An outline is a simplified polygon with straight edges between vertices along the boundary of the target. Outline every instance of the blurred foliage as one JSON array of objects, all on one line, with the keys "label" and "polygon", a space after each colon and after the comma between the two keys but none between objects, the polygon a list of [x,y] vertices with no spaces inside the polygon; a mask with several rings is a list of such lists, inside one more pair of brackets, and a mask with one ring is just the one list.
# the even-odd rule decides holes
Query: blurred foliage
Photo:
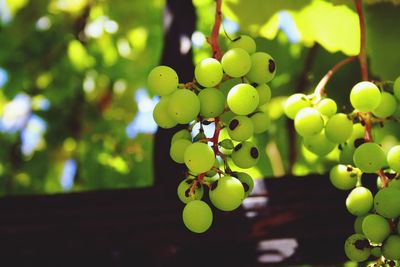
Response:
[{"label": "blurred foliage", "polygon": [[[73,190],[150,186],[153,182],[152,159],[152,130],[137,129],[149,117],[154,100],[145,92],[147,74],[152,67],[158,64],[163,43],[162,18],[165,0],[138,1],[76,0],[0,0],[0,194],[39,193],[52,193]],[[335,64],[347,56],[358,53],[359,45],[358,17],[350,0],[325,1],[321,0],[285,0],[281,1],[263,0],[223,0],[224,22],[220,34],[220,44],[225,49],[228,42],[240,33],[249,34],[256,39],[258,51],[266,51],[274,57],[278,65],[277,77],[271,82],[273,100],[262,108],[270,114],[272,121],[269,133],[254,138],[263,152],[259,164],[249,172],[257,177],[279,176],[288,173],[289,156],[293,148],[298,158],[292,171],[297,175],[305,175],[311,172],[324,173],[337,157],[337,150],[324,158],[315,157],[302,148],[298,139],[296,148],[290,147],[288,125],[281,106],[287,96],[295,92],[311,92],[324,74]],[[367,31],[367,44],[371,75],[377,80],[393,80],[399,73],[400,54],[398,50],[400,39],[399,1],[370,0],[365,7]],[[214,22],[214,0],[193,0],[197,14],[197,31],[191,36],[195,63],[210,55],[211,51],[206,41]],[[358,63],[351,63],[336,74],[327,87],[328,94],[337,101],[341,110],[349,110],[348,91],[360,79]],[[384,136],[381,132],[399,132],[398,125],[388,125],[376,132],[376,136]]]}]

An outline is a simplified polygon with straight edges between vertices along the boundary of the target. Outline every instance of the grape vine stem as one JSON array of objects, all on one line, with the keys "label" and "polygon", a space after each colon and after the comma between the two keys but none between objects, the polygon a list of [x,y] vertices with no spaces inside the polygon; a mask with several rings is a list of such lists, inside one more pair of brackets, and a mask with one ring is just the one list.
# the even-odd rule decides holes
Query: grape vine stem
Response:
[{"label": "grape vine stem", "polygon": [[360,65],[361,71],[362,80],[367,81],[368,81],[368,68],[367,64],[366,47],[366,32],[365,27],[364,16],[362,6],[362,0],[354,0],[356,9],[358,14],[360,29],[360,49],[358,57]]},{"label": "grape vine stem", "polygon": [[315,102],[318,103],[321,99],[324,94],[326,85],[334,74],[343,66],[357,59],[357,56],[351,56],[339,62],[331,69],[330,69],[320,81],[317,85],[315,89],[314,94],[316,97],[316,98]]},{"label": "grape vine stem", "polygon": [[221,60],[223,53],[219,46],[218,41],[219,30],[222,22],[222,14],[221,10],[222,0],[216,0],[216,5],[215,20],[214,25],[212,29],[211,36],[207,38],[208,43],[210,44],[213,52],[213,57],[218,60]]}]

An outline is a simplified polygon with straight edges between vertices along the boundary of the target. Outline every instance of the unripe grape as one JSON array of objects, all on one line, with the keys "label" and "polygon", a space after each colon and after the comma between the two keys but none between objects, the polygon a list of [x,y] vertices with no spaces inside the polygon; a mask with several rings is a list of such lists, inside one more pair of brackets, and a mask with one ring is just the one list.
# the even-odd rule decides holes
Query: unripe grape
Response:
[{"label": "unripe grape", "polygon": [[260,84],[255,87],[256,91],[257,90],[259,97],[259,106],[263,105],[269,102],[271,98],[271,91],[270,87],[267,84],[263,83],[265,84]]},{"label": "unripe grape", "polygon": [[183,130],[180,130],[173,135],[171,139],[171,144],[178,140],[185,139],[190,141],[192,140],[192,136],[190,132],[186,129],[181,129]]},{"label": "unripe grape", "polygon": [[213,215],[211,209],[208,204],[200,200],[193,200],[186,204],[182,214],[183,221],[186,227],[191,231],[197,233],[202,233],[206,231],[212,225]]},{"label": "unripe grape", "polygon": [[370,173],[374,173],[378,171],[386,165],[386,156],[383,150],[378,144],[369,142],[370,143],[364,143],[357,148],[356,149],[353,156],[353,160],[355,164],[355,166],[359,168],[362,172]]},{"label": "unripe grape", "polygon": [[250,168],[257,164],[257,163],[259,159],[259,153],[258,149],[253,143],[248,141],[244,141],[235,146],[231,156],[233,161],[238,167],[243,168]]},{"label": "unripe grape", "polygon": [[366,239],[364,235],[360,234],[353,234],[346,240],[345,245],[344,247],[346,256],[351,260],[357,262],[361,262],[366,260],[370,257],[371,251],[368,240]]},{"label": "unripe grape", "polygon": [[202,173],[210,170],[215,162],[215,158],[213,150],[206,144],[201,142],[197,142],[188,146],[185,151],[184,156],[184,161],[186,165],[189,169],[195,173]]},{"label": "unripe grape", "polygon": [[181,182],[180,183],[177,189],[177,193],[179,198],[182,202],[186,204],[194,200],[199,200],[203,197],[204,191],[203,186],[199,183],[196,184],[196,187],[193,195],[190,195],[190,190],[194,182],[194,179],[186,179]]},{"label": "unripe grape", "polygon": [[181,139],[176,141],[171,145],[170,150],[170,155],[173,160],[178,163],[184,163],[184,154],[187,147],[191,144],[192,144],[191,141],[185,139]]},{"label": "unripe grape", "polygon": [[381,118],[385,118],[393,115],[395,112],[397,108],[398,104],[396,98],[391,94],[387,92],[382,92],[381,97],[381,101],[377,108],[375,108],[372,112],[376,117]]},{"label": "unripe grape", "polygon": [[295,128],[297,133],[303,137],[308,136],[314,135],[320,133],[324,127],[324,122],[322,117],[319,111],[314,108],[307,107],[305,108],[304,108],[298,112],[295,118]]},{"label": "unripe grape", "polygon": [[337,111],[337,105],[335,101],[333,99],[329,98],[324,98],[318,103],[316,107],[319,112],[323,115],[329,117],[333,116]]},{"label": "unripe grape", "polygon": [[382,252],[381,247],[375,247],[371,248],[371,254],[373,257],[380,258],[382,256]]},{"label": "unripe grape", "polygon": [[233,171],[232,176],[238,179],[242,184],[244,189],[245,197],[246,197],[252,193],[254,186],[254,181],[252,177],[246,173],[242,172],[234,172]]},{"label": "unripe grape", "polygon": [[170,97],[168,103],[168,111],[170,116],[176,121],[181,124],[185,124],[195,120],[198,115],[200,111],[200,102],[196,94],[189,90],[184,89],[180,89],[175,91]]},{"label": "unripe grape", "polygon": [[387,220],[383,217],[379,215],[375,214],[370,214],[365,217],[362,223],[362,227],[363,233],[371,242],[376,243],[380,243],[382,242],[389,236],[390,232],[390,226]]},{"label": "unripe grape", "polygon": [[284,111],[287,117],[294,120],[298,112],[304,108],[308,107],[312,107],[310,102],[305,94],[297,93],[292,95],[286,100],[284,107]]},{"label": "unripe grape", "polygon": [[357,183],[361,173],[359,169],[344,165],[340,164],[338,164],[332,168],[329,174],[331,183],[337,188],[341,190],[349,190],[355,187]]},{"label": "unripe grape", "polygon": [[390,168],[396,172],[400,173],[400,145],[399,145],[392,147],[389,151],[387,155],[387,161],[389,165]]},{"label": "unripe grape", "polygon": [[381,101],[381,93],[378,87],[374,84],[367,81],[363,81],[356,84],[352,89],[350,93],[350,101],[353,107],[358,110],[362,112],[371,112],[378,107]]},{"label": "unripe grape", "polygon": [[227,111],[223,113],[220,116],[220,120],[226,127],[232,119],[236,116],[237,116],[236,114],[231,111]]},{"label": "unripe grape", "polygon": [[176,90],[179,82],[177,73],[171,68],[167,66],[158,66],[154,68],[153,68],[149,74],[148,77],[148,83],[149,89],[153,91],[156,94],[161,96],[165,96],[170,94]]},{"label": "unripe grape", "polygon": [[385,258],[389,260],[400,260],[400,236],[398,235],[392,235],[388,237],[388,239],[383,243],[382,253]]},{"label": "unripe grape", "polygon": [[223,70],[221,65],[219,61],[213,58],[205,58],[207,59],[203,59],[200,63],[196,65],[195,70],[195,78],[197,82],[201,85],[205,87],[213,87],[220,83],[222,79],[223,75]]},{"label": "unripe grape", "polygon": [[251,60],[252,64],[250,70],[247,74],[246,77],[252,82],[254,82],[258,84],[270,82],[274,77],[276,72],[276,65],[274,60],[269,54],[262,52],[257,52],[251,55]]},{"label": "unripe grape", "polygon": [[373,198],[372,194],[370,190],[364,187],[356,187],[351,191],[346,200],[346,206],[349,212],[354,215],[357,216],[361,216],[367,214],[371,209],[373,205]]},{"label": "unripe grape", "polygon": [[247,35],[240,35],[240,36],[236,38],[228,45],[229,49],[236,48],[241,48],[245,50],[250,54],[253,54],[256,50],[256,44],[254,40],[254,39]]},{"label": "unripe grape", "polygon": [[329,153],[335,148],[336,144],[327,139],[324,130],[319,133],[314,135],[304,137],[303,141],[303,145],[307,148],[306,149],[315,154],[319,156],[325,156]]},{"label": "unripe grape", "polygon": [[399,78],[398,76],[394,82],[393,86],[394,94],[398,101],[400,101],[400,75]]},{"label": "unripe grape", "polygon": [[346,114],[340,113],[338,113],[329,118],[328,122],[326,123],[325,130],[326,137],[331,141],[335,143],[342,143],[349,139],[351,136],[353,129],[353,125],[352,121],[348,118]]},{"label": "unripe grape", "polygon": [[169,100],[170,96],[165,96],[161,98],[161,99],[156,105],[153,111],[153,116],[154,120],[157,124],[159,127],[167,129],[171,128],[177,125],[177,121],[171,116],[169,115],[168,108]]},{"label": "unripe grape", "polygon": [[261,112],[257,112],[251,115],[250,118],[253,123],[254,129],[254,133],[257,134],[265,132],[269,127],[271,122],[269,115],[267,113],[263,112],[259,111]]},{"label": "unripe grape", "polygon": [[220,116],[223,112],[225,107],[225,97],[221,91],[215,88],[206,88],[202,90],[201,90],[198,96],[200,103],[200,115],[204,117],[205,118],[212,118]]},{"label": "unripe grape", "polygon": [[209,193],[210,199],[212,204],[217,208],[224,211],[231,211],[239,207],[243,200],[245,195],[243,185],[238,179],[231,176],[224,176],[219,179],[213,184]]},{"label": "unripe grape", "polygon": [[259,98],[257,90],[252,86],[248,84],[243,83],[234,86],[229,92],[227,98],[227,104],[231,111],[239,115],[247,115],[254,111],[258,106],[259,102]]},{"label": "unripe grape", "polygon": [[363,216],[358,216],[354,222],[354,227],[355,233],[359,234],[363,234],[362,228],[362,224],[365,217],[369,215],[361,215]]},{"label": "unripe grape", "polygon": [[375,195],[374,202],[374,207],[377,213],[387,218],[391,219],[400,216],[400,190],[394,187],[387,187],[389,188],[384,188],[378,191],[379,192]]},{"label": "unripe grape", "polygon": [[254,127],[251,119],[245,116],[235,116],[230,122],[228,126],[228,133],[231,138],[236,141],[244,141],[248,139],[253,135],[254,131]]},{"label": "unripe grape", "polygon": [[223,69],[229,76],[234,77],[241,77],[245,75],[250,69],[251,65],[251,60],[249,55],[244,49],[240,48],[234,48],[229,50],[222,56],[221,62]]}]

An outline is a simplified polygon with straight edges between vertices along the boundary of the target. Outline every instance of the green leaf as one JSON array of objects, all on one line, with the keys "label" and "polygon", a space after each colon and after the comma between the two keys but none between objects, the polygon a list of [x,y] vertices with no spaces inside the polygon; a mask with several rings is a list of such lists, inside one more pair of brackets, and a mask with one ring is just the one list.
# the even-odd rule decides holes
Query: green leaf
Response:
[{"label": "green leaf", "polygon": [[332,53],[340,51],[348,55],[355,55],[359,53],[360,34],[357,14],[351,9],[344,5],[336,6],[331,3],[320,0],[314,0],[311,5],[308,6],[298,12],[291,12],[301,36],[301,41],[308,46],[310,46],[316,42],[320,44],[327,50]]},{"label": "green leaf", "polygon": [[381,4],[365,8],[366,23],[367,53],[369,57],[369,66],[372,74],[383,80],[394,80],[400,73],[400,55],[399,51],[400,33],[400,20],[397,18],[400,13],[400,6],[393,6],[389,4]]}]

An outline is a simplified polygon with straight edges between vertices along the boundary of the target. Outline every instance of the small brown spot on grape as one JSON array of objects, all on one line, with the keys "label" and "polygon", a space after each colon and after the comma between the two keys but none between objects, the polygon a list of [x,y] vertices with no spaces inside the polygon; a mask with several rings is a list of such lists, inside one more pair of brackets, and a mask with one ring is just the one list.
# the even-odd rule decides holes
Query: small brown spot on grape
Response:
[{"label": "small brown spot on grape", "polygon": [[252,158],[257,159],[259,155],[258,149],[256,147],[252,147],[250,151],[250,154]]},{"label": "small brown spot on grape", "polygon": [[239,121],[237,119],[233,119],[230,123],[229,125],[229,129],[233,131],[234,130],[236,129],[239,124]]},{"label": "small brown spot on grape", "polygon": [[365,139],[363,138],[359,138],[355,140],[354,143],[354,147],[357,148],[361,145],[365,143]]},{"label": "small brown spot on grape", "polygon": [[369,248],[370,246],[370,244],[368,240],[366,239],[359,239],[361,240],[356,240],[354,244],[357,249],[362,250],[366,248]]},{"label": "small brown spot on grape", "polygon": [[188,188],[185,192],[185,196],[188,197],[190,196],[190,188]]},{"label": "small brown spot on grape", "polygon": [[249,188],[249,185],[245,183],[242,183],[243,187],[244,187],[244,191],[247,192],[248,192]]},{"label": "small brown spot on grape", "polygon": [[241,143],[237,145],[234,149],[234,151],[237,151],[241,149],[242,148],[242,144]]},{"label": "small brown spot on grape", "polygon": [[273,73],[274,72],[276,67],[275,62],[271,59],[269,59],[269,63],[268,68],[270,73]]},{"label": "small brown spot on grape", "polygon": [[215,182],[211,184],[210,189],[212,191],[216,188],[218,184],[218,180],[216,181]]},{"label": "small brown spot on grape", "polygon": [[347,168],[347,172],[352,172],[353,168],[352,166],[348,165]]}]

